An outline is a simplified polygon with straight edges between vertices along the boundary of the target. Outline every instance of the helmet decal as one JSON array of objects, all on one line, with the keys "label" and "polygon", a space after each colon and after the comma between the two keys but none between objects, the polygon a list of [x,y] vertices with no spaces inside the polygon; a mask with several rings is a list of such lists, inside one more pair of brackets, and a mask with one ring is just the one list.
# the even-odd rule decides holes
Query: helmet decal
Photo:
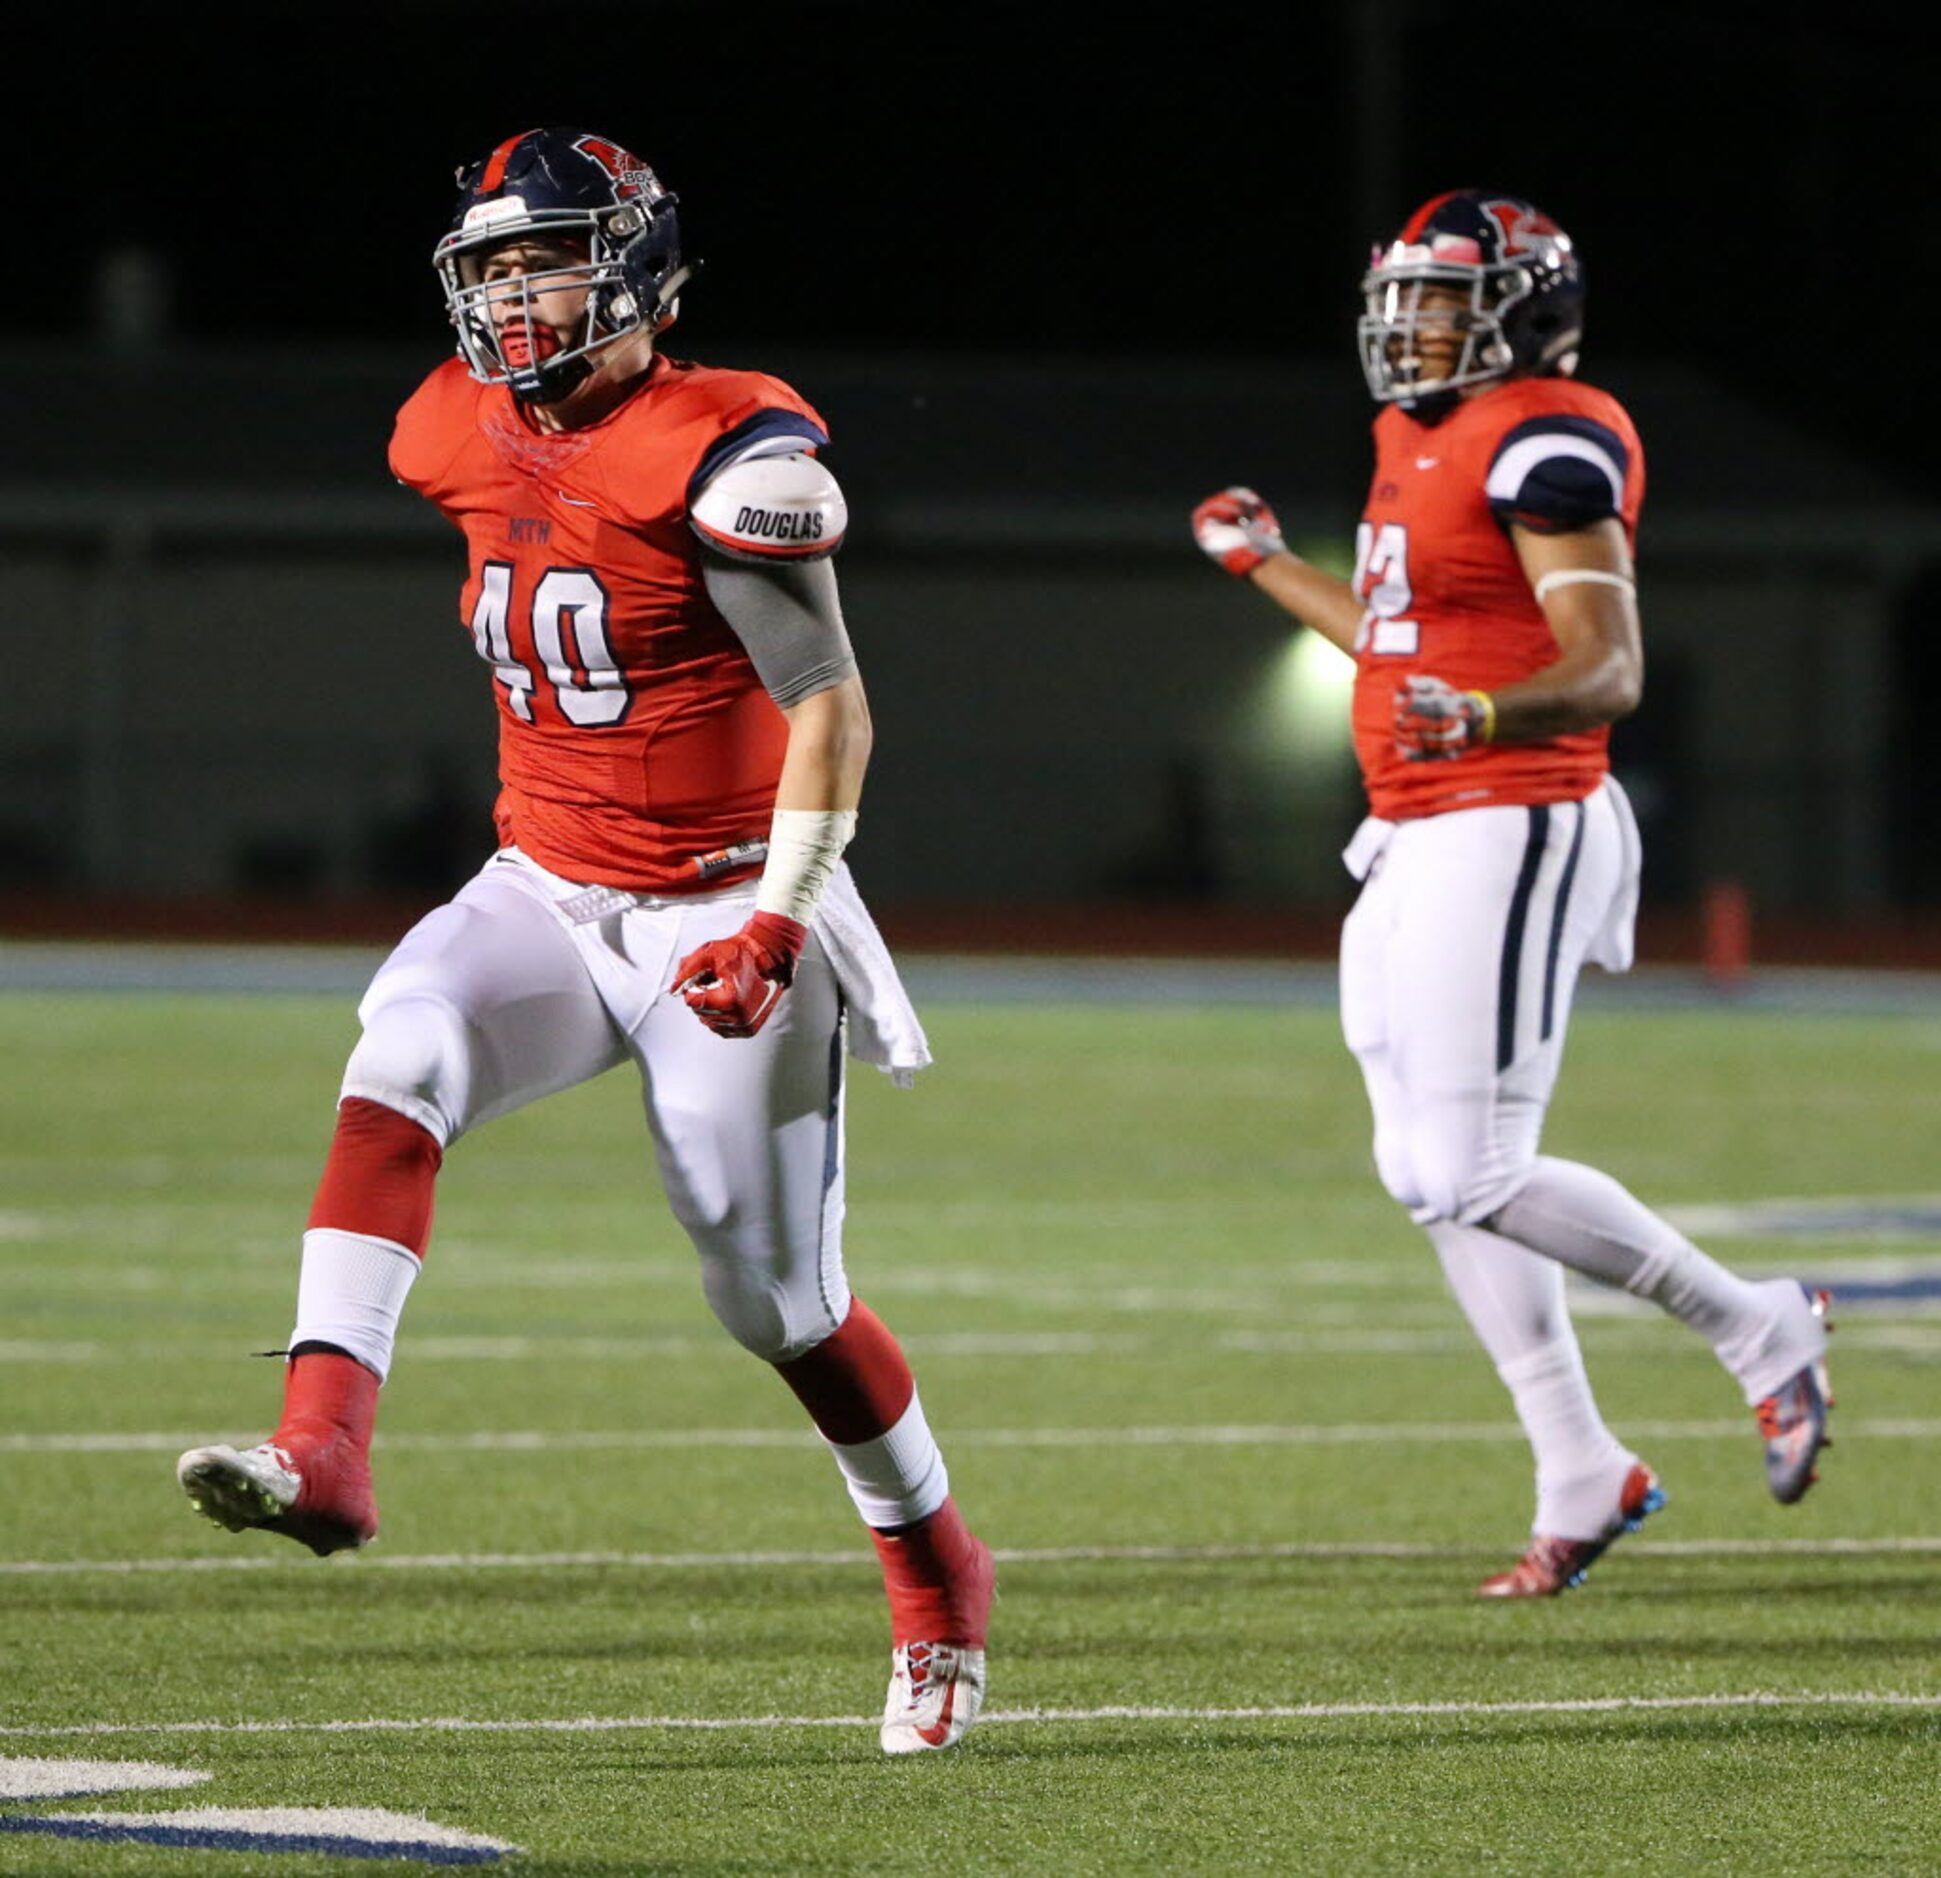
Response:
[{"label": "helmet decal", "polygon": [[650,167],[622,147],[603,138],[587,134],[577,139],[573,147],[584,153],[600,166],[614,180],[616,199],[630,199],[659,189],[658,179]]},{"label": "helmet decal", "polygon": [[1483,213],[1495,221],[1500,231],[1499,252],[1503,259],[1535,251],[1541,236],[1558,236],[1562,232],[1551,219],[1533,205],[1516,199],[1499,197],[1481,203]]}]

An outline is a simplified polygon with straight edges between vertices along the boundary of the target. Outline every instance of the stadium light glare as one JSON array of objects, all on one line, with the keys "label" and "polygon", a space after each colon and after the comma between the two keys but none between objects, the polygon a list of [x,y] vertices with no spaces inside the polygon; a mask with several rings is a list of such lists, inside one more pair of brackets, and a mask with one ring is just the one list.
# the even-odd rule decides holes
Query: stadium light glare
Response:
[{"label": "stadium light glare", "polygon": [[1318,634],[1303,628],[1295,632],[1275,657],[1262,688],[1259,728],[1263,745],[1298,773],[1321,776],[1339,773],[1351,750],[1349,706],[1354,680],[1354,664]]}]

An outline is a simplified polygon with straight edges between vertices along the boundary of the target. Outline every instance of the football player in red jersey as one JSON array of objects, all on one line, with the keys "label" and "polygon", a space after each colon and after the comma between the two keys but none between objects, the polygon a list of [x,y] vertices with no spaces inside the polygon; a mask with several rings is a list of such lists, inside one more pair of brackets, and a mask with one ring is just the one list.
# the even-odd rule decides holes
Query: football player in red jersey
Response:
[{"label": "football player in red jersey", "polygon": [[491,677],[500,723],[499,847],[476,877],[406,936],[369,987],[304,1245],[282,1420],[261,1447],[192,1449],[177,1474],[197,1509],[228,1528],[265,1527],[325,1553],[366,1543],[378,1529],[367,1456],[379,1387],[429,1238],[434,1180],[448,1144],[489,1120],[630,1061],[638,1068],[663,1187],[698,1254],[707,1302],[736,1341],[777,1368],[825,1438],[880,1555],[891,1609],[893,1664],[881,1745],[897,1754],[958,1742],[981,1704],[993,1560],[959,1513],[900,1346],[847,1285],[842,1258],[844,1050],[905,1080],[930,1060],[922,1029],[844,864],[872,733],[828,558],[843,538],[846,505],[816,453],[828,438],[814,408],[775,378],[679,361],[658,349],[686,280],[673,195],[625,148],[575,129],[512,137],[460,174],[458,216],[434,256],[460,346],[401,410],[391,468],[462,530],[470,557],[460,614]]},{"label": "football player in red jersey", "polygon": [[1199,546],[1356,660],[1353,734],[1372,809],[1343,858],[1363,886],[1341,940],[1344,1035],[1365,1072],[1379,1177],[1433,1241],[1452,1289],[1509,1390],[1536,1456],[1536,1507],[1531,1544],[1511,1570],[1484,1581],[1484,1596],[1552,1595],[1575,1582],[1611,1542],[1664,1502],[1656,1477],[1600,1419],[1564,1303],[1564,1265],[1652,1300],[1706,1337],[1757,1412],[1771,1493],[1788,1504],[1806,1492],[1826,1436],[1825,1298],[1789,1281],[1749,1284],[1726,1271],[1604,1173],[1538,1152],[1578,973],[1585,962],[1628,968],[1641,858],[1635,822],[1607,763],[1608,727],[1639,704],[1643,668],[1632,551],[1645,476],[1638,436],[1617,400],[1574,379],[1582,331],[1582,268],[1565,232],[1527,200],[1466,189],[1424,203],[1366,273],[1360,351],[1377,414],[1376,466],[1349,582],[1288,553],[1268,504],[1239,486],[1206,499],[1193,514]]}]

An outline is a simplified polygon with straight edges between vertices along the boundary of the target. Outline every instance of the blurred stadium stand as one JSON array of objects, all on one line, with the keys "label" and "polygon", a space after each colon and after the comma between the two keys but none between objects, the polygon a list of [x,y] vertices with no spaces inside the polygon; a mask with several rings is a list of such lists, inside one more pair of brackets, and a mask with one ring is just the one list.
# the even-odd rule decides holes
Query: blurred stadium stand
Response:
[{"label": "blurred stadium stand", "polygon": [[[717,363],[756,363],[794,381],[828,415],[853,517],[842,582],[879,725],[857,871],[902,937],[1191,948],[1218,923],[1229,948],[1327,947],[1349,887],[1334,858],[1359,809],[1346,753],[1262,713],[1286,669],[1290,635],[1259,597],[1210,575],[1191,545],[1184,516],[1206,489],[1244,479],[1268,491],[1298,543],[1349,552],[1366,470],[1368,414],[1352,361],[978,361],[769,353],[747,361],[696,346]],[[0,591],[11,693],[0,745],[0,931],[383,931],[469,873],[488,842],[494,736],[485,685],[456,614],[459,543],[382,465],[391,417],[430,355],[24,347],[0,395]],[[1651,456],[1642,557],[1650,679],[1645,712],[1619,732],[1619,764],[1646,823],[1650,899],[1669,944],[1685,945],[1708,882],[1742,882],[1759,914],[1759,953],[1941,964],[1941,862],[1920,740],[1941,654],[1941,514],[1680,367],[1634,363],[1599,378],[1633,408]]]}]

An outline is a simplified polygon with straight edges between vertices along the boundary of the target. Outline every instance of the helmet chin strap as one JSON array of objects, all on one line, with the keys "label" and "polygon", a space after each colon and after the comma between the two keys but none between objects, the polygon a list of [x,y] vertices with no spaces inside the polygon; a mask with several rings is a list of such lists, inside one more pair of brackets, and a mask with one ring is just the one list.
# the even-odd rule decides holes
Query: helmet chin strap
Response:
[{"label": "helmet chin strap", "polygon": [[701,264],[697,261],[674,269],[661,284],[647,322],[651,330],[658,331],[671,324],[678,313],[678,303],[681,290],[693,277]]},{"label": "helmet chin strap", "polygon": [[548,405],[561,401],[580,387],[591,372],[592,360],[582,353],[566,359],[546,362],[533,367],[509,370],[507,382],[512,395],[521,402],[538,405]]}]

